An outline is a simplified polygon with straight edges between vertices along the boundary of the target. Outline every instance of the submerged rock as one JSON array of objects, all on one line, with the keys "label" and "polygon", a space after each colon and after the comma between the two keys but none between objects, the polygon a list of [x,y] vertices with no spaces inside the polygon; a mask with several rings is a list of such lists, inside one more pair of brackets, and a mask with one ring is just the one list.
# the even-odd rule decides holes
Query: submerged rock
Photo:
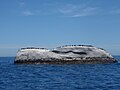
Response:
[{"label": "submerged rock", "polygon": [[73,45],[67,46],[68,45],[64,46],[55,48],[57,49],[50,50],[43,48],[37,48],[31,47],[25,48],[21,48],[18,52],[15,59],[14,63],[17,64],[85,64],[102,63],[111,63],[116,62],[118,61],[114,59],[109,53],[104,50],[105,49],[95,47],[90,45]]}]

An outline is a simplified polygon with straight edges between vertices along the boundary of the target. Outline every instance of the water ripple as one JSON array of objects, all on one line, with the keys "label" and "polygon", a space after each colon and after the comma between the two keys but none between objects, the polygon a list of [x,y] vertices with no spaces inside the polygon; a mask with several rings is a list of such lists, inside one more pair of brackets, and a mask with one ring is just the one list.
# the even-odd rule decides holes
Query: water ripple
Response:
[{"label": "water ripple", "polygon": [[[89,64],[83,65],[14,65],[13,62],[14,58],[0,58],[0,90],[77,90],[81,89],[86,90],[119,90],[120,86],[120,63],[110,64],[95,64],[87,65]],[[120,57],[116,57],[119,58],[120,60]]]}]

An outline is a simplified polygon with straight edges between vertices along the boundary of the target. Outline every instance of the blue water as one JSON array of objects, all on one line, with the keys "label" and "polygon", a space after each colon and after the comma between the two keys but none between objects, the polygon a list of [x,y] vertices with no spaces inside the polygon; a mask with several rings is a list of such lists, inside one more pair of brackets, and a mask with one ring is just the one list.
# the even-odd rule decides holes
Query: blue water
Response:
[{"label": "blue water", "polygon": [[79,65],[81,64],[75,65],[15,65],[13,64],[14,58],[12,57],[8,57],[0,58],[0,90],[120,90],[120,56],[115,56],[119,62],[118,63],[106,64],[89,64]]}]

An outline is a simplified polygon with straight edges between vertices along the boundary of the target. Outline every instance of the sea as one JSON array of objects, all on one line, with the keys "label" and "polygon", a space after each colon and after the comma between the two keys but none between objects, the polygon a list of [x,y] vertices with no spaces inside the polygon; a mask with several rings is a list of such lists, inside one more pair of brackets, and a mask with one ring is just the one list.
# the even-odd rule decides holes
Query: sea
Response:
[{"label": "sea", "polygon": [[80,64],[62,65],[45,65],[41,64],[37,65],[15,65],[14,62],[15,57],[0,57],[0,90],[120,90],[120,56],[114,56],[118,61],[117,63],[105,64]]}]

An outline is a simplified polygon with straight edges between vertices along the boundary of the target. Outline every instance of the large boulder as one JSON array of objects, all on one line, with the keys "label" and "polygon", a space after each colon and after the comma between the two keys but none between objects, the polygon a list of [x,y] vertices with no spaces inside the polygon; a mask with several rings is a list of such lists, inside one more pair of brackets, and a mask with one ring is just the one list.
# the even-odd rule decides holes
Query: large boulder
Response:
[{"label": "large boulder", "polygon": [[15,59],[14,63],[17,64],[82,64],[87,63],[85,64],[101,63],[110,63],[117,62],[109,53],[104,50],[105,49],[95,47],[90,45],[68,45],[70,46],[65,45],[67,46],[58,47],[52,50],[44,49],[46,48],[36,48],[32,47],[26,48],[21,48],[18,52]]}]

